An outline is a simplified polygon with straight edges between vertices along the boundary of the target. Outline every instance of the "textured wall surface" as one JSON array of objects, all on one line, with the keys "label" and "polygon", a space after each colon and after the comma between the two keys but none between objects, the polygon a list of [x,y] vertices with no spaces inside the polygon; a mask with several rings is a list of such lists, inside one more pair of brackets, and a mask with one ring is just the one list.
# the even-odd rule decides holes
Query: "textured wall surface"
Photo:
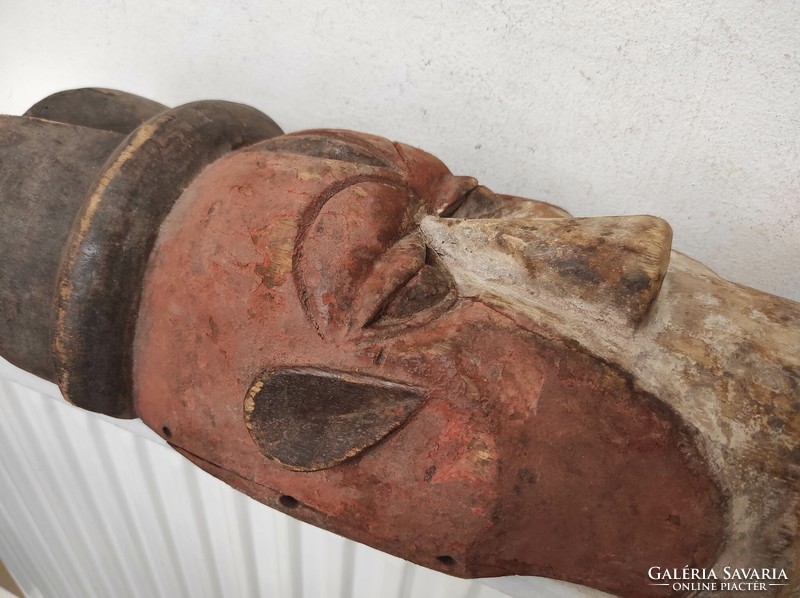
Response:
[{"label": "textured wall surface", "polygon": [[92,85],[122,88],[172,105],[206,97],[247,102],[267,112],[287,131],[324,126],[358,129],[409,142],[438,154],[455,172],[474,175],[495,190],[552,201],[579,215],[651,213],[669,219],[675,231],[674,246],[705,262],[727,278],[800,301],[800,155],[800,4],[792,0],[692,2],[544,1],[506,0],[494,2],[365,1],[331,2],[173,0],[169,2],[116,0],[60,2],[5,0],[0,5],[0,112],[19,113],[54,90]]}]

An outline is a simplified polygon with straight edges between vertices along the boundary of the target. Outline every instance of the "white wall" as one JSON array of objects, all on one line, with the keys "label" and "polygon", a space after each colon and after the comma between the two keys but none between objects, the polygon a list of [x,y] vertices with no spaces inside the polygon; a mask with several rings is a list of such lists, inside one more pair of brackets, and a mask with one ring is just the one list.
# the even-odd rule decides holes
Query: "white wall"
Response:
[{"label": "white wall", "polygon": [[675,231],[674,246],[704,261],[725,277],[800,301],[800,20],[800,4],[793,0],[693,2],[685,0],[668,2],[600,0],[580,2],[511,0],[488,2],[307,1],[117,0],[80,1],[0,0],[0,112],[20,113],[43,96],[60,89],[91,85],[117,87],[172,104],[208,97],[247,102],[271,114],[287,131],[323,126],[361,129],[409,142],[437,153],[455,172],[474,175],[496,190],[557,202],[577,215],[652,213],[670,220]]}]

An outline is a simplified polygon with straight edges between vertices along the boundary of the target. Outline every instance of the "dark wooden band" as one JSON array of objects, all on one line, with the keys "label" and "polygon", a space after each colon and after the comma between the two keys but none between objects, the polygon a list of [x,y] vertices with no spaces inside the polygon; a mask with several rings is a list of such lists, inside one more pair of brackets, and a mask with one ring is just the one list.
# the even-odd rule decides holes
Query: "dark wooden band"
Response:
[{"label": "dark wooden band", "polygon": [[169,109],[164,105],[137,95],[117,90],[100,88],[80,88],[57,92],[39,101],[26,112],[24,116],[32,117],[125,134],[130,133],[142,123]]},{"label": "dark wooden band", "polygon": [[58,383],[65,397],[71,402],[86,409],[118,417],[135,417],[132,401],[132,346],[143,277],[161,223],[183,190],[202,168],[227,152],[281,134],[281,129],[265,114],[244,105],[221,101],[202,101],[184,105],[159,114],[134,130],[108,159],[77,217],[68,241],[57,280],[54,320],[53,356]]}]

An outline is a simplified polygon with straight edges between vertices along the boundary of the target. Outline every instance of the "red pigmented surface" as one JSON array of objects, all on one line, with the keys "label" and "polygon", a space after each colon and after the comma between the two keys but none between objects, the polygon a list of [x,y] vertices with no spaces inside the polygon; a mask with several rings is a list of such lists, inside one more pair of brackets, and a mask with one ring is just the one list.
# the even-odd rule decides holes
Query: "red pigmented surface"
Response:
[{"label": "red pigmented surface", "polygon": [[[719,548],[722,535],[722,499],[689,435],[673,413],[602,362],[526,330],[520,323],[477,302],[458,299],[428,307],[404,320],[364,327],[357,308],[381,287],[374,280],[408,280],[402,271],[370,278],[375,263],[397,243],[415,231],[420,218],[449,202],[437,190],[458,188],[440,162],[418,150],[339,131],[331,135],[375,152],[390,168],[252,148],[218,160],[190,185],[164,224],[146,278],[135,344],[135,392],[137,412],[154,430],[171,429],[171,442],[193,461],[251,496],[296,516],[417,563],[464,576],[527,574],[565,579],[625,595],[660,596],[664,589],[647,585],[647,568],[710,565]],[[362,454],[331,468],[312,472],[290,472],[260,452],[244,423],[243,403],[251,383],[262,370],[313,367],[372,376],[425,389],[428,401],[398,429]],[[299,506],[280,506],[282,495],[294,496]]]}]

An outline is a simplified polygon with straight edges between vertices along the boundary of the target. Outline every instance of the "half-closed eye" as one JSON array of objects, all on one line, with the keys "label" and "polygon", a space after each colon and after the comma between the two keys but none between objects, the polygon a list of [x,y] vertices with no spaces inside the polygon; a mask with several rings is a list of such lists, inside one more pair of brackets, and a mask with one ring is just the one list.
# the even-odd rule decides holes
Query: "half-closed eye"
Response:
[{"label": "half-closed eye", "polygon": [[455,288],[452,278],[434,252],[427,247],[421,232],[417,231],[403,238],[385,252],[376,262],[361,287],[355,302],[354,328],[373,328],[408,322],[415,316],[455,299]]}]

